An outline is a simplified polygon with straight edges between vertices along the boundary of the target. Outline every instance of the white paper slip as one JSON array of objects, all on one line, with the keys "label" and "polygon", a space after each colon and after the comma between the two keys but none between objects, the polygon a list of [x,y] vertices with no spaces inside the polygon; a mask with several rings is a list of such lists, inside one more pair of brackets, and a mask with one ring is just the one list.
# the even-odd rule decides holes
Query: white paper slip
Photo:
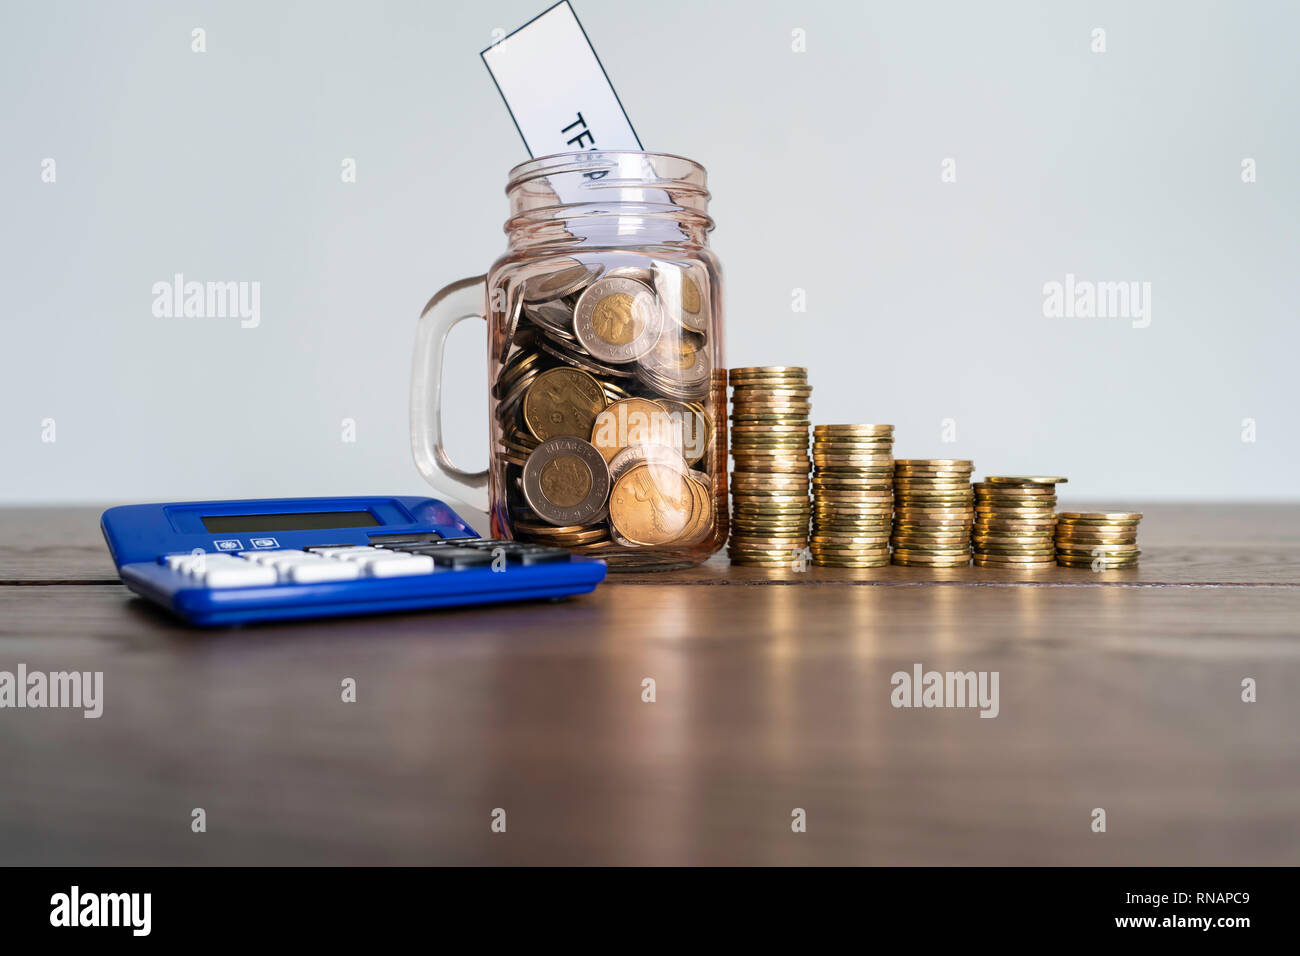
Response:
[{"label": "white paper slip", "polygon": [[567,0],[563,0],[481,53],[529,152],[534,157],[579,150],[642,150],[641,144],[587,36]]}]

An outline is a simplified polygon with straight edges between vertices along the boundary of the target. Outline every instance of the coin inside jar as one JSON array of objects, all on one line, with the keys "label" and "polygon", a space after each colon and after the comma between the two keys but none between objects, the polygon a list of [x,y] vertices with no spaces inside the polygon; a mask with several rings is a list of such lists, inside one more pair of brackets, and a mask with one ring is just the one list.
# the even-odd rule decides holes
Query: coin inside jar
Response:
[{"label": "coin inside jar", "polygon": [[572,367],[559,366],[541,373],[532,381],[523,400],[523,413],[525,423],[534,436],[543,441],[561,436],[580,438],[585,442],[590,438],[598,414],[606,407],[605,393],[600,383],[588,373]]},{"label": "coin inside jar", "polygon": [[574,294],[602,273],[603,267],[598,264],[587,265],[575,259],[569,259],[570,265],[558,269],[554,268],[544,273],[532,277],[524,281],[522,299],[528,303],[540,303]]},{"label": "coin inside jar", "polygon": [[576,304],[574,316],[574,331],[580,343],[594,358],[615,364],[624,364],[634,361],[654,347],[660,336],[662,320],[653,291],[642,282],[626,277],[607,277],[594,282],[583,291]]},{"label": "coin inside jar", "polygon": [[611,522],[620,535],[633,543],[645,546],[661,546],[681,538],[695,516],[697,498],[691,482],[682,469],[662,463],[641,463],[630,469],[617,480],[610,494],[609,509]]},{"label": "coin inside jar", "polygon": [[659,398],[654,400],[673,416],[675,420],[680,421],[680,446],[684,458],[689,465],[695,465],[705,456],[713,429],[712,421],[701,404],[689,403],[663,398]]},{"label": "coin inside jar", "polygon": [[686,268],[661,262],[655,273],[655,287],[666,314],[671,316],[682,328],[698,333],[706,333],[709,323],[709,317],[700,283],[689,274]]},{"label": "coin inside jar", "polygon": [[545,440],[530,454],[523,468],[522,481],[525,498],[535,513],[547,523],[557,526],[587,525],[598,519],[604,510],[610,487],[609,472],[603,456],[585,440],[564,436]]},{"label": "coin inside jar", "polygon": [[591,436],[591,442],[609,463],[623,449],[633,444],[651,444],[673,446],[680,440],[682,434],[680,426],[675,424],[669,412],[649,399],[632,397],[613,403],[597,415]]},{"label": "coin inside jar", "polygon": [[661,464],[681,470],[685,470],[685,463],[677,448],[668,445],[646,444],[632,444],[618,452],[609,462],[611,481],[615,482],[634,467],[643,463]]}]

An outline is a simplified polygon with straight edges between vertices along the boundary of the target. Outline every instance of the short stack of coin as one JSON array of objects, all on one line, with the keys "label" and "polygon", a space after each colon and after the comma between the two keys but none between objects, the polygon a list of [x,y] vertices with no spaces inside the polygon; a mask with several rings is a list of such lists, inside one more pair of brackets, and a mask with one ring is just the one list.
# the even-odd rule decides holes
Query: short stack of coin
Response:
[{"label": "short stack of coin", "polygon": [[1137,528],[1142,513],[1106,513],[1062,512],[1058,516],[1055,532],[1055,548],[1056,562],[1061,566],[1106,570],[1133,567],[1137,565],[1140,552],[1137,542]]},{"label": "short stack of coin", "polygon": [[813,527],[810,546],[813,563],[822,566],[866,568],[888,565],[893,493],[892,425],[851,425],[817,425],[813,433],[813,462],[816,470],[813,479]]},{"label": "short stack of coin", "polygon": [[1055,484],[1067,481],[1065,477],[1045,476],[991,476],[974,485],[976,497],[976,521],[972,536],[975,566],[1035,570],[1055,566],[1054,534],[1056,497]]},{"label": "short stack of coin", "polygon": [[968,566],[970,559],[970,535],[974,512],[970,479],[974,466],[972,461],[940,459],[897,459],[894,466],[893,564],[938,567]]},{"label": "short stack of coin", "polygon": [[731,475],[732,511],[729,553],[732,563],[786,568],[807,549],[809,515],[808,477],[811,465],[808,449],[811,388],[805,368],[778,366],[731,369],[728,377],[733,390],[730,439],[734,470]]}]

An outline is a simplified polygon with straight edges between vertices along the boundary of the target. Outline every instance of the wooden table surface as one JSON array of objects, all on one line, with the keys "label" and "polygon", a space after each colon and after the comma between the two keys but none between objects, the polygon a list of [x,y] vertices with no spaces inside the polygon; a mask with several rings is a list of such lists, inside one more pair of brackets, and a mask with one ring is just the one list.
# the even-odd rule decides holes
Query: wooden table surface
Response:
[{"label": "wooden table surface", "polygon": [[[98,721],[67,710],[0,709],[0,864],[606,863],[611,864],[1292,864],[1300,857],[1300,505],[1149,505],[1142,528],[1143,564],[1132,571],[1000,572],[980,569],[775,572],[729,567],[724,558],[687,572],[613,576],[592,595],[561,602],[203,631],[183,627],[121,587],[98,532],[98,508],[0,510],[0,669],[103,671],[105,704]],[[889,675],[919,663],[927,670],[999,672],[1000,715],[984,720],[972,709],[894,709]],[[357,702],[341,702],[341,681],[356,679]],[[191,832],[192,809],[206,811],[207,833]],[[806,810],[807,832],[791,832],[793,808]],[[1258,702],[1241,702],[1246,677],[1258,682]],[[1107,832],[1091,832],[1092,810],[1106,810]],[[506,810],[506,833],[491,832],[494,809]],[[641,701],[645,677],[656,680],[656,702]]]}]

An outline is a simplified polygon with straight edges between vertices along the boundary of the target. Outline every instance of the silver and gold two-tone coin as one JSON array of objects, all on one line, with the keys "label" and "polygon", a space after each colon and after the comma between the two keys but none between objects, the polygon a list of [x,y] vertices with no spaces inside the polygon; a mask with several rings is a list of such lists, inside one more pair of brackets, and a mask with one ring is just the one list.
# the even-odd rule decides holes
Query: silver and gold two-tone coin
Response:
[{"label": "silver and gold two-tone coin", "polygon": [[582,346],[596,359],[614,364],[624,364],[632,362],[649,352],[658,342],[662,328],[662,316],[652,289],[638,280],[626,277],[608,277],[595,281],[582,292],[575,306],[573,320],[575,334]]},{"label": "silver and gold two-tone coin", "polygon": [[532,451],[523,467],[522,481],[524,495],[531,509],[547,523],[556,526],[586,526],[597,520],[604,511],[610,488],[610,478],[605,459],[588,441],[566,436],[545,440]]}]

